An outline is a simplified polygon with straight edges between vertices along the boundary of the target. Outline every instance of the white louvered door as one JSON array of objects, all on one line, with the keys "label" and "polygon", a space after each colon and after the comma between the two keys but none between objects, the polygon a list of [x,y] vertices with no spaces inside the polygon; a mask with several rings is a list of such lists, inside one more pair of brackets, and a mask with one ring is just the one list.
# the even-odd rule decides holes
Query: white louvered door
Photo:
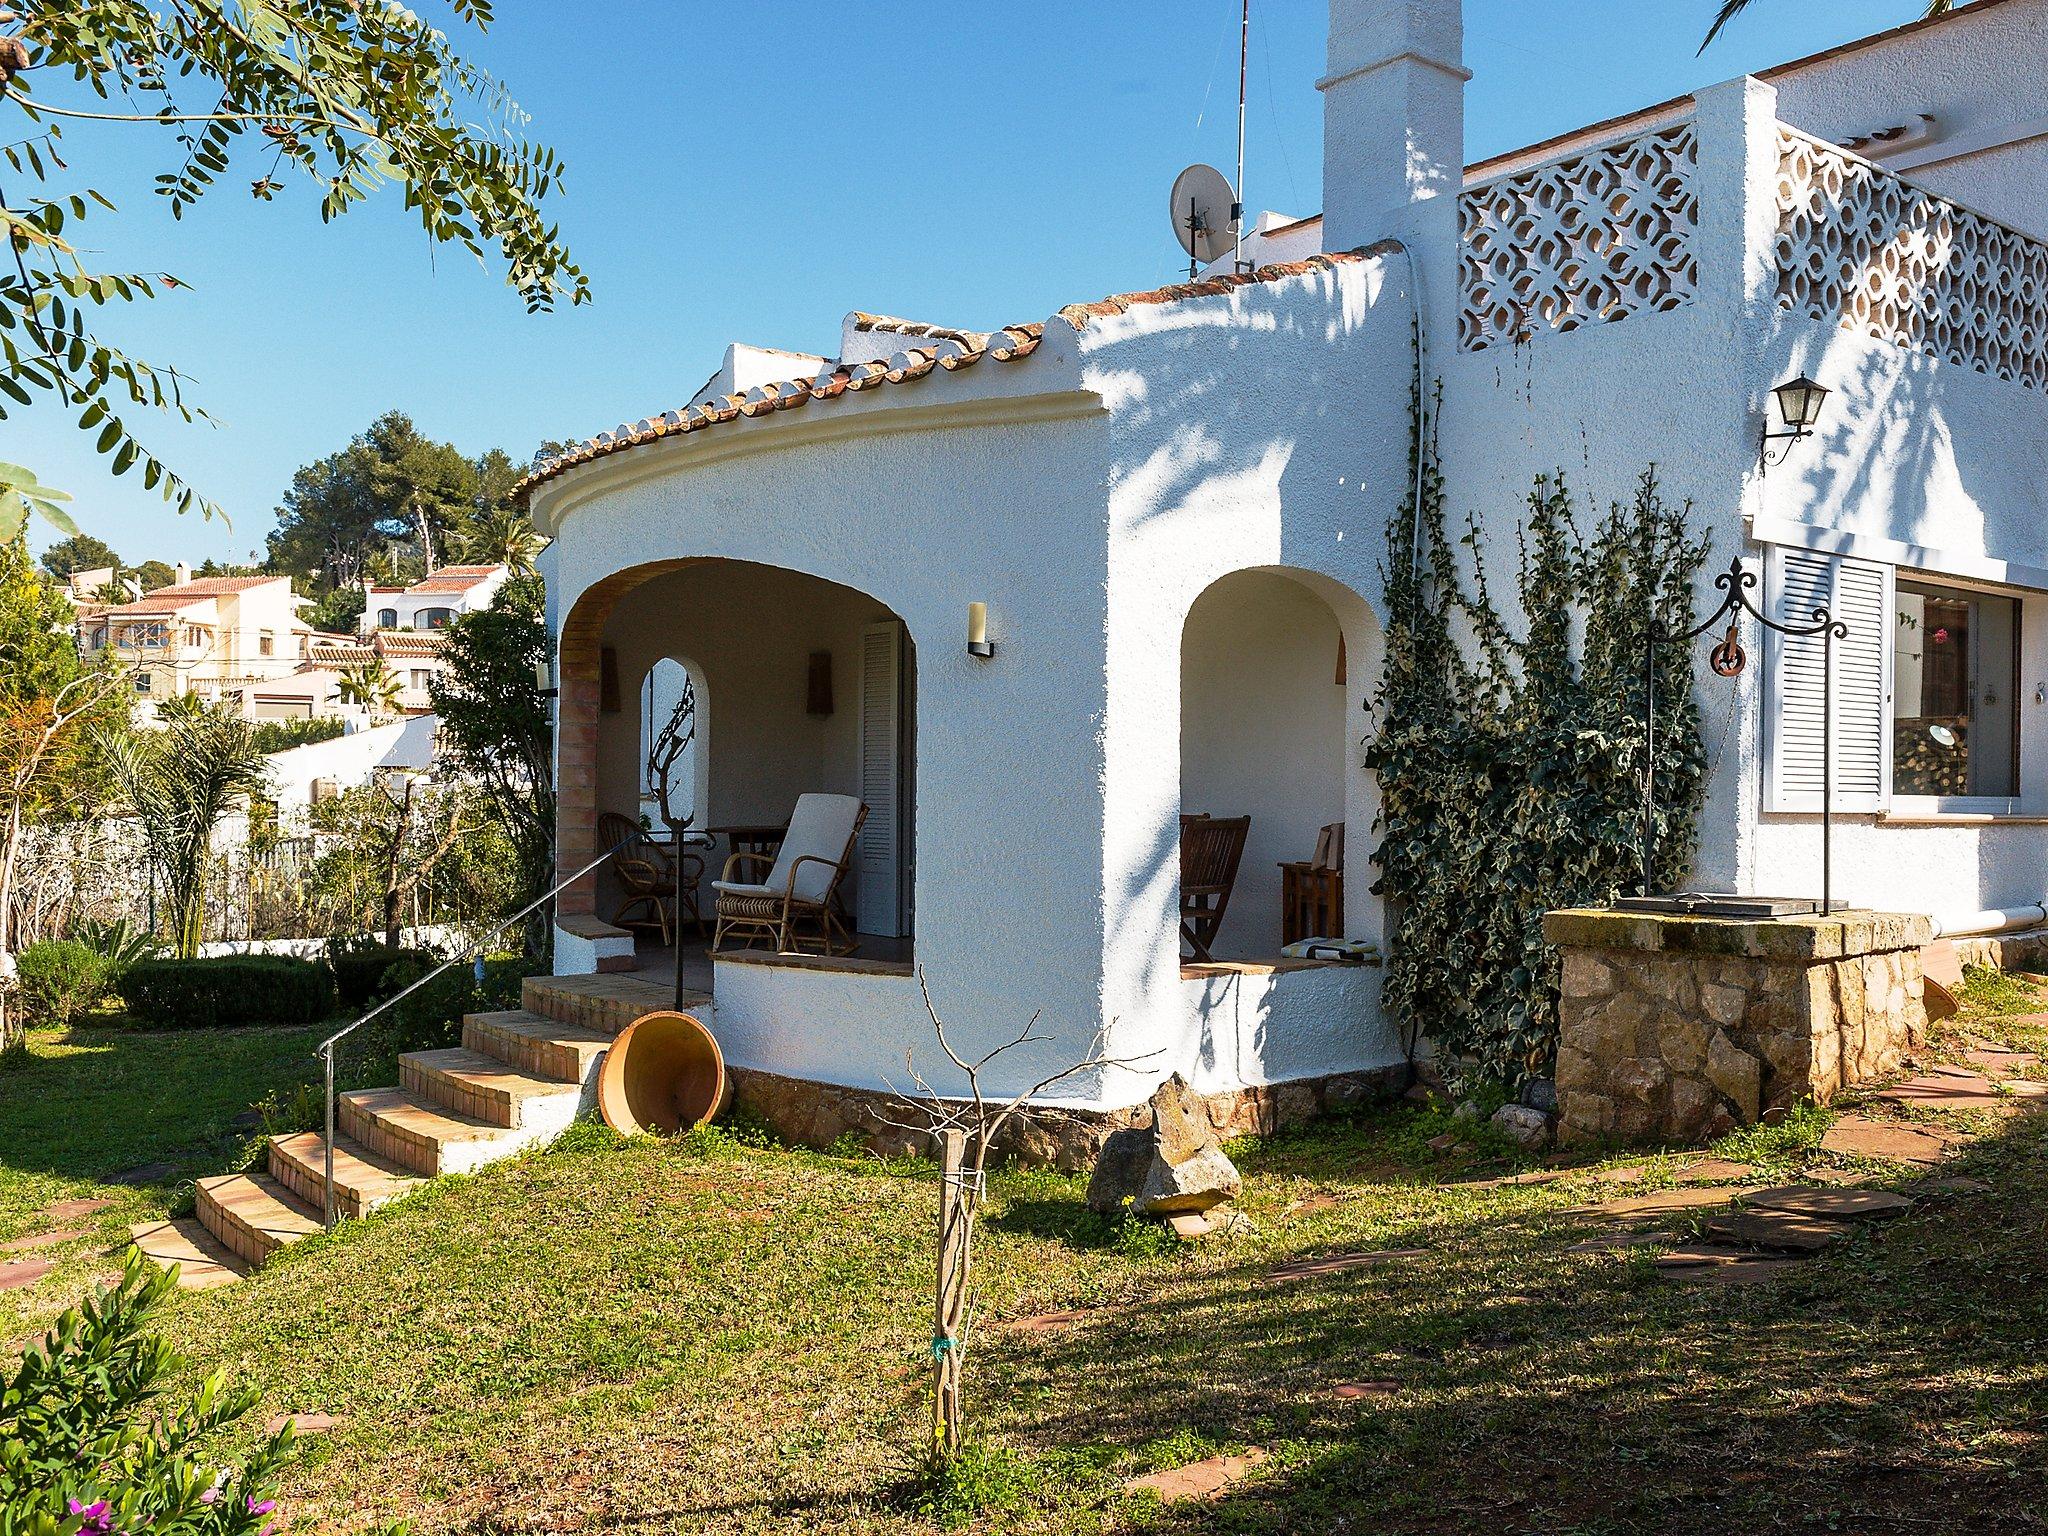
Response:
[{"label": "white louvered door", "polygon": [[897,621],[866,626],[862,635],[860,663],[860,794],[868,809],[858,848],[857,928],[863,933],[893,937],[903,932],[903,871],[901,854],[902,698],[903,632]]},{"label": "white louvered door", "polygon": [[[1812,623],[1814,609],[1824,607],[1849,629],[1847,636],[1834,642],[1833,806],[1836,811],[1869,813],[1884,809],[1889,800],[1892,579],[1891,567],[1803,549],[1772,547],[1766,577],[1767,611],[1776,622],[1802,628]],[[1770,693],[1766,701],[1768,802],[1771,810],[1814,812],[1821,810],[1824,772],[1825,645],[1820,637],[1787,638],[1770,632],[1765,648]]]}]

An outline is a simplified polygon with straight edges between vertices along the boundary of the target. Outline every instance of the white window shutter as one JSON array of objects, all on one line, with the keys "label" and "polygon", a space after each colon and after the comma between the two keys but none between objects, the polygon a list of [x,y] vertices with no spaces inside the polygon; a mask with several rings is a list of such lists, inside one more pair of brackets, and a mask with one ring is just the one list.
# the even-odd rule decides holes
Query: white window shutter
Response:
[{"label": "white window shutter", "polygon": [[[1811,625],[1816,608],[1847,626],[1848,634],[1834,642],[1833,808],[1840,812],[1871,813],[1886,807],[1889,787],[1892,572],[1889,567],[1804,549],[1773,547],[1767,573],[1766,610],[1774,621],[1797,628]],[[1778,811],[1817,812],[1822,808],[1826,645],[1820,636],[1794,638],[1766,632],[1769,808]]]},{"label": "white window shutter", "polygon": [[902,933],[901,784],[901,711],[902,627],[894,621],[867,626],[863,631],[860,664],[860,793],[868,814],[858,841],[857,929],[864,933],[894,937]]}]

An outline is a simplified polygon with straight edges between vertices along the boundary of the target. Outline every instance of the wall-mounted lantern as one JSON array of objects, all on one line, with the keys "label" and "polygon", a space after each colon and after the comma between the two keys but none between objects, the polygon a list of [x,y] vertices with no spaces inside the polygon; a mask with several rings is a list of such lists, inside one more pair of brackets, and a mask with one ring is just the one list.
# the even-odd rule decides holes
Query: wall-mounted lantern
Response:
[{"label": "wall-mounted lantern", "polygon": [[[1776,432],[1766,431],[1762,436],[1761,452],[1765,466],[1781,463],[1790,449],[1791,443],[1811,437],[1830,390],[1804,374],[1774,388],[1772,394],[1785,430]],[[1770,444],[1776,440],[1786,444],[1773,455]]]},{"label": "wall-mounted lantern", "polygon": [[552,699],[558,695],[555,665],[552,657],[544,656],[535,661],[533,668],[533,675],[536,688],[543,698]]},{"label": "wall-mounted lantern", "polygon": [[995,654],[994,644],[987,638],[987,605],[983,602],[971,602],[968,606],[968,631],[967,650],[970,655],[979,658],[989,658]]}]

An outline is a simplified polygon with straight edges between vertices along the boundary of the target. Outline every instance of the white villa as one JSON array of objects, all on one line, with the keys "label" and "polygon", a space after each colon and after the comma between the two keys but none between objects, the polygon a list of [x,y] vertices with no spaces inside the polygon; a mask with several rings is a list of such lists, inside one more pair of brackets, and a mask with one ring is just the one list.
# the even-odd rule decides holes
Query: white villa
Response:
[{"label": "white villa", "polygon": [[[1007,1059],[1001,1088],[1036,1081],[1105,1035],[1114,1064],[1061,1087],[1073,1107],[1119,1112],[1177,1071],[1207,1094],[1311,1105],[1404,1068],[1371,966],[1282,961],[1281,863],[1310,859],[1327,824],[1346,832],[1341,938],[1384,939],[1369,861],[1378,792],[1360,757],[1382,653],[1385,528],[1411,487],[1412,393],[1441,383],[1435,423],[1451,516],[1479,513],[1505,551],[1534,478],[1567,465],[1586,505],[1624,498],[1650,462],[1714,540],[1701,586],[1739,554],[1773,615],[1796,620],[1823,601],[1850,627],[1837,652],[1835,891],[1860,906],[1941,916],[2039,902],[2048,883],[2048,255],[2048,0],[1989,0],[1470,166],[1463,152],[1462,20],[1457,0],[1331,0],[1321,216],[1257,220],[1253,272],[1083,303],[997,330],[854,314],[815,356],[735,346],[699,397],[541,465],[524,487],[546,556],[559,653],[559,863],[566,877],[598,855],[600,814],[638,815],[649,713],[631,704],[657,662],[684,667],[699,698],[695,812],[719,836],[710,871],[810,791],[858,796],[867,809],[846,891],[860,946],[849,956],[719,953],[708,964],[711,1027],[741,1070],[860,1094],[903,1084],[906,1051],[944,1088],[917,974],[958,1039],[986,1049],[1040,1011],[1056,1041]],[[1713,759],[1696,880],[1731,891],[1817,895],[1820,697],[1808,650],[1783,643],[1728,683],[1702,672],[1702,707],[1732,745]],[[1182,959],[1180,817],[1251,818],[1236,882],[1208,964]],[[558,971],[614,971],[641,964],[609,878],[580,882],[559,903]],[[1831,391],[1813,436],[1777,442],[1773,388],[1805,374]]]}]

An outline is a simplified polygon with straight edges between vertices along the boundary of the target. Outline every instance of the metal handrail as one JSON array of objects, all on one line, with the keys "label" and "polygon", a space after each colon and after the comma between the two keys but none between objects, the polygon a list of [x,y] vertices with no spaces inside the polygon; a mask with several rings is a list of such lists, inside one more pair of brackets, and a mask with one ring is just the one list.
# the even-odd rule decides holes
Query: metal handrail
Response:
[{"label": "metal handrail", "polygon": [[331,1231],[337,1222],[334,1186],[334,1149],[336,1132],[335,1048],[340,1041],[452,968],[479,959],[486,943],[533,913],[626,848],[635,840],[628,837],[515,913],[503,919],[464,946],[462,951],[322,1041],[313,1053],[324,1063],[325,1109],[323,1204],[323,1226]]}]

